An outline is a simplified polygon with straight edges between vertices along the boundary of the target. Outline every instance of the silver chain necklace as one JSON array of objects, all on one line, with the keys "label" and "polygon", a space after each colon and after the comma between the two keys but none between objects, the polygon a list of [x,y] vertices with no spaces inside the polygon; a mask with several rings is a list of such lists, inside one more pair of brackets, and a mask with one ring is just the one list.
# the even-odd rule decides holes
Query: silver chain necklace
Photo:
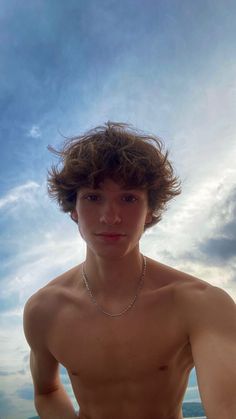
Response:
[{"label": "silver chain necklace", "polygon": [[120,312],[115,314],[109,313],[106,311],[100,306],[92,293],[88,283],[88,279],[85,273],[84,267],[85,263],[83,263],[82,268],[82,277],[85,284],[87,290],[90,296],[92,301],[98,308],[102,313],[108,316],[113,317],[120,316],[127,312],[127,311],[133,307],[137,299],[138,295],[139,292],[142,287],[143,284],[146,271],[146,258],[147,257],[143,256],[143,267],[142,271],[138,285],[135,296],[134,297],[131,303],[124,309]]}]

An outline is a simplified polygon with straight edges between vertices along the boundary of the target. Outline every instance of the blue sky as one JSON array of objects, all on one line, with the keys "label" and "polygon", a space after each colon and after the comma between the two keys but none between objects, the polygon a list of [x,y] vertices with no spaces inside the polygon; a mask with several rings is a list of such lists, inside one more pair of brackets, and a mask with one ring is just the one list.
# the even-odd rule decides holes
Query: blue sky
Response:
[{"label": "blue sky", "polygon": [[[1,132],[0,247],[1,260],[0,273],[0,416],[4,419],[24,419],[34,415],[32,384],[29,372],[29,350],[24,338],[22,328],[23,306],[30,295],[57,275],[82,262],[86,250],[73,222],[48,199],[46,189],[47,168],[56,160],[47,150],[48,144],[59,146],[63,139],[61,135],[72,136],[109,120],[128,122],[143,130],[161,136],[170,152],[170,157],[182,182],[183,193],[171,203],[160,224],[146,233],[142,240],[142,249],[147,255],[205,280],[224,289],[236,300],[236,240],[235,236],[236,190],[235,184],[236,130],[235,114],[236,100],[236,66],[235,27],[236,5],[234,1],[200,0],[144,0],[109,1],[73,0],[26,0],[2,0],[0,10],[0,128]],[[185,400],[200,400],[193,371]],[[63,381],[71,395],[66,372],[62,370]]]}]

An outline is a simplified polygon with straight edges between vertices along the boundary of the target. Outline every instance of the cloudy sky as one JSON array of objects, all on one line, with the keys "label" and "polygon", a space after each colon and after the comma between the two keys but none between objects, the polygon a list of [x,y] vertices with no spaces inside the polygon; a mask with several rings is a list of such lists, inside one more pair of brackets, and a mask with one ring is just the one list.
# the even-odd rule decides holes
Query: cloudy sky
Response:
[{"label": "cloudy sky", "polygon": [[[57,275],[81,262],[85,254],[85,247],[68,215],[63,214],[47,196],[46,183],[47,168],[56,161],[46,148],[50,144],[56,146],[62,144],[63,136],[73,136],[109,120],[127,122],[145,131],[158,135],[164,140],[177,173],[182,180],[182,195],[171,202],[163,220],[143,237],[141,246],[144,254],[203,279],[226,290],[236,302],[236,188],[235,184],[236,134],[235,110],[236,106],[236,60],[235,31],[236,2],[232,0],[120,0],[67,0],[0,0],[0,128],[1,132],[0,249],[1,256],[0,275],[0,419],[24,419],[34,416],[33,392],[29,369],[29,350],[22,331],[22,314],[24,305],[29,296]],[[184,400],[199,400],[194,369]],[[61,375],[68,392],[72,395],[66,372],[62,368]]]}]

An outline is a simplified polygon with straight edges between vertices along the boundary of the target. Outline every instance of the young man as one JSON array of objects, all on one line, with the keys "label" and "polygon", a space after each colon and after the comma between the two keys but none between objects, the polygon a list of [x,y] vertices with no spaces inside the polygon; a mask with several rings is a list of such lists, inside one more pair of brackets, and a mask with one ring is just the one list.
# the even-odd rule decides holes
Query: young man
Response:
[{"label": "young man", "polygon": [[64,212],[68,212],[76,223],[87,246],[86,258],[84,262],[59,276],[31,297],[25,306],[24,319],[25,334],[31,349],[30,363],[35,391],[35,405],[41,419],[75,419],[76,415],[71,402],[60,381],[58,369],[59,362],[67,369],[77,401],[80,407],[79,419],[182,419],[182,403],[191,369],[195,366],[201,396],[208,419],[236,419],[236,318],[235,303],[226,292],[205,282],[142,255],[139,249],[139,241],[144,231],[158,222],[168,200],[180,193],[179,183],[173,172],[167,153],[163,153],[160,140],[136,131],[123,124],[108,123],[66,143],[60,152],[50,149],[60,156],[61,167],[52,167],[48,177],[50,195],[55,198]]}]

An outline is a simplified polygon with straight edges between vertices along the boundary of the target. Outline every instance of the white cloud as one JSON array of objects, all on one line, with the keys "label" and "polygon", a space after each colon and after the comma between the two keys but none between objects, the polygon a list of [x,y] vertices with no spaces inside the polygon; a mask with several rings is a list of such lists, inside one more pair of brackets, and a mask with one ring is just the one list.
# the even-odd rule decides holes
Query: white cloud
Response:
[{"label": "white cloud", "polygon": [[[209,218],[212,208],[215,204],[217,192],[220,184],[220,180],[209,176],[209,179],[199,179],[198,184],[192,183],[184,193],[174,201],[170,203],[170,207],[167,212],[163,214],[163,219],[160,224],[153,228],[149,234],[148,241],[159,241],[161,249],[172,252],[174,257],[176,257],[187,251],[191,251],[192,246],[199,240],[209,236],[215,226],[215,220]],[[230,179],[230,175],[227,180],[229,185]]]},{"label": "white cloud", "polygon": [[207,178],[200,178],[198,182],[191,181],[182,196],[176,198],[176,201],[172,202],[168,211],[163,215],[163,219],[160,224],[154,227],[144,235],[142,242],[142,247],[145,253],[154,258],[172,266],[177,269],[181,270],[222,288],[230,294],[236,302],[235,263],[234,257],[226,263],[223,262],[217,264],[210,254],[203,254],[201,251],[201,244],[207,243],[210,238],[215,236],[232,218],[232,207],[230,199],[235,183],[236,171],[231,164],[231,168],[225,170],[223,175],[219,172],[213,175],[209,173]]},{"label": "white cloud", "polygon": [[41,130],[40,130],[39,126],[35,125],[33,125],[29,131],[28,130],[27,136],[33,138],[38,138],[42,136]]},{"label": "white cloud", "polygon": [[[2,288],[2,297],[10,299],[11,296],[17,295],[20,306],[22,307],[28,298],[32,294],[45,285],[56,276],[71,268],[82,261],[85,255],[85,246],[77,231],[73,237],[65,231],[62,239],[61,232],[65,227],[60,226],[59,231],[48,231],[39,238],[36,235],[35,242],[28,243],[28,247],[23,249],[22,251],[14,255],[14,265],[11,260],[5,266],[9,273],[1,280]],[[21,309],[14,310],[10,307],[4,314],[13,316],[21,314]]]},{"label": "white cloud", "polygon": [[0,198],[0,209],[4,208],[7,206],[11,206],[11,204],[14,204],[20,201],[21,202],[28,201],[31,199],[32,195],[40,186],[37,182],[30,181],[29,182],[11,189],[4,197]]}]

